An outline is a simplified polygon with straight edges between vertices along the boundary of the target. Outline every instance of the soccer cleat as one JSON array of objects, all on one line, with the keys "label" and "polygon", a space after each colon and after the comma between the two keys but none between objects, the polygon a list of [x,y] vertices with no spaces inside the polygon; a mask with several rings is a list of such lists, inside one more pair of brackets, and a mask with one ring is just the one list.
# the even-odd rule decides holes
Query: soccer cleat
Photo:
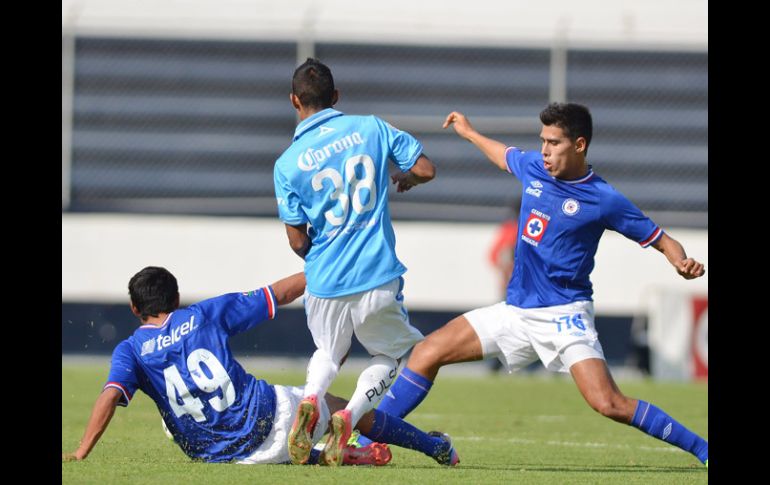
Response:
[{"label": "soccer cleat", "polygon": [[361,435],[360,431],[358,429],[354,429],[352,432],[350,437],[347,442],[347,445],[356,448],[361,448],[363,445],[359,442],[359,438]]},{"label": "soccer cleat", "polygon": [[318,410],[317,399],[316,395],[312,395],[304,398],[300,403],[291,429],[288,438],[288,444],[290,459],[293,464],[303,464],[308,461],[313,445],[313,433],[320,414]]},{"label": "soccer cleat", "polygon": [[432,431],[427,434],[433,437],[437,437],[443,440],[446,444],[445,449],[441,451],[436,455],[432,457],[440,464],[448,466],[456,466],[460,461],[459,456],[454,447],[451,438],[448,434],[436,431]]},{"label": "soccer cleat", "polygon": [[356,448],[350,445],[345,446],[343,452],[343,465],[362,465],[383,466],[390,462],[392,458],[392,454],[387,444],[374,442],[365,446]]},{"label": "soccer cleat", "polygon": [[344,409],[334,413],[331,418],[330,432],[320,459],[321,463],[330,466],[338,466],[343,464],[345,448],[352,433],[351,414],[349,410]]}]

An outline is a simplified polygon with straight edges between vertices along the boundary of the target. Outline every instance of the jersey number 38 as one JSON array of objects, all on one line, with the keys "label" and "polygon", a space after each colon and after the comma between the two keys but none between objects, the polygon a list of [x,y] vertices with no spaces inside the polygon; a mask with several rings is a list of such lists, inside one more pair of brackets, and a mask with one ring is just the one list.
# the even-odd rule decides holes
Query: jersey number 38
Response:
[{"label": "jersey number 38", "polygon": [[[311,182],[314,191],[319,191],[323,189],[323,179],[330,179],[334,190],[330,195],[330,199],[339,203],[341,214],[335,213],[335,206],[324,213],[326,220],[335,227],[344,223],[347,218],[349,207],[352,199],[353,210],[360,215],[374,208],[377,196],[375,182],[376,173],[374,163],[371,157],[367,155],[357,155],[347,159],[344,164],[345,184],[340,172],[333,168],[326,168],[313,175]],[[356,165],[363,165],[363,178],[357,178]],[[362,190],[368,190],[368,201],[363,204]],[[348,195],[352,192],[352,197]]]}]

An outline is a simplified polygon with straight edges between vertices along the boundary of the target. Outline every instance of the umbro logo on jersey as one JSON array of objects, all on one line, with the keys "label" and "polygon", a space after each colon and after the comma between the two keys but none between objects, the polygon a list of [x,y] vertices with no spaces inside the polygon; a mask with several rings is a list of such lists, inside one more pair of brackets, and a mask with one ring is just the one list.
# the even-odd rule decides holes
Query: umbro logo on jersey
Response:
[{"label": "umbro logo on jersey", "polygon": [[325,126],[321,126],[319,130],[319,137],[335,131],[337,131],[335,129]]},{"label": "umbro logo on jersey", "polygon": [[303,171],[309,171],[319,169],[320,163],[324,161],[333,154],[340,153],[356,145],[364,144],[364,140],[358,131],[331,142],[319,149],[310,147],[300,154],[297,161],[298,168]]},{"label": "umbro logo on jersey", "polygon": [[538,198],[541,197],[543,184],[536,180],[534,180],[530,182],[531,186],[526,188],[525,191],[526,193],[534,196]]}]

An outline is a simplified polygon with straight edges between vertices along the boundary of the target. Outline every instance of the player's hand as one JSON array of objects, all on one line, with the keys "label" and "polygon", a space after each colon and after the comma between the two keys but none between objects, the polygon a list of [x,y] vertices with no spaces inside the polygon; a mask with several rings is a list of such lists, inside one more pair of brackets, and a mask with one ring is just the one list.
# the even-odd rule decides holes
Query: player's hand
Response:
[{"label": "player's hand", "polygon": [[703,276],[705,273],[705,269],[703,264],[691,258],[687,258],[680,261],[675,264],[676,269],[679,275],[686,279],[692,279]]},{"label": "player's hand", "polygon": [[79,457],[74,453],[62,453],[62,462],[79,461],[83,459]]},{"label": "player's hand", "polygon": [[468,139],[475,130],[468,120],[465,115],[457,111],[453,111],[448,115],[441,127],[445,129],[451,125],[459,136]]},{"label": "player's hand", "polygon": [[398,172],[395,174],[391,175],[391,179],[394,184],[397,184],[397,192],[401,193],[409,190],[417,184],[409,180],[410,172]]}]

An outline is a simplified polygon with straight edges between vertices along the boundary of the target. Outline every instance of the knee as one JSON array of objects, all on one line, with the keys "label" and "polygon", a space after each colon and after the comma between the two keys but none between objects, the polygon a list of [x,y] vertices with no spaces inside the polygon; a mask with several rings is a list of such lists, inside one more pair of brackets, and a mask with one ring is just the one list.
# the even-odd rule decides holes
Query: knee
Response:
[{"label": "knee", "polygon": [[616,394],[614,395],[602,396],[596,399],[592,399],[589,403],[594,410],[604,416],[619,422],[629,422],[630,420],[629,412],[628,399],[621,395]]},{"label": "knee", "polygon": [[445,349],[435,343],[429,338],[427,338],[416,344],[411,354],[409,363],[418,362],[424,366],[432,366],[444,364]]}]

